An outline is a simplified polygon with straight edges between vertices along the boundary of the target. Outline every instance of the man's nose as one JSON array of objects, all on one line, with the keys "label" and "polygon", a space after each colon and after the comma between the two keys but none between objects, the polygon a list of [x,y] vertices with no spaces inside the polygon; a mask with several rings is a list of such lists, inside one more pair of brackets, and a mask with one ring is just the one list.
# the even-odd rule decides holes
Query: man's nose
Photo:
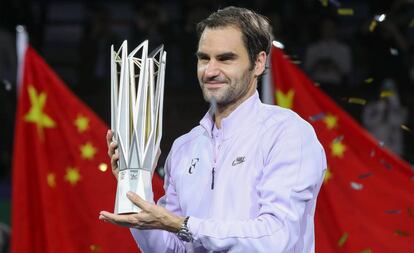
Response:
[{"label": "man's nose", "polygon": [[213,77],[219,75],[220,71],[217,61],[213,60],[210,60],[206,67],[205,72],[205,77]]}]

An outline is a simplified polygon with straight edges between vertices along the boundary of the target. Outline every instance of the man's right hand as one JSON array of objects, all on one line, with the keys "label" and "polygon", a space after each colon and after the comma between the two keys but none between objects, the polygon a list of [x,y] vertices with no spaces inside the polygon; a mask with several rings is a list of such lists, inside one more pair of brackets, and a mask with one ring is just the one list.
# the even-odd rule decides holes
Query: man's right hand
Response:
[{"label": "man's right hand", "polygon": [[113,132],[110,130],[108,130],[106,137],[108,149],[108,155],[111,161],[112,172],[116,179],[118,176],[118,171],[119,173],[118,164],[119,157],[118,150],[118,145],[116,141],[113,141]]}]

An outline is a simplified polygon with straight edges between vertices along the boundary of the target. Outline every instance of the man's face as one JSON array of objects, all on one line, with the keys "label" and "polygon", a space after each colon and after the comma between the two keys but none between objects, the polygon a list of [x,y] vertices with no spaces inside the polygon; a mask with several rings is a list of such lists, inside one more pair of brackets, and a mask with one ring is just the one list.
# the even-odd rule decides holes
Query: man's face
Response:
[{"label": "man's face", "polygon": [[255,84],[254,71],[250,70],[250,64],[247,50],[244,45],[242,38],[242,34],[240,30],[231,26],[221,27],[212,29],[206,28],[200,37],[197,55],[198,60],[197,69],[198,78],[203,94],[205,100],[211,102],[213,97],[218,106],[224,106],[235,103],[241,99],[245,98],[253,94],[256,87]]}]

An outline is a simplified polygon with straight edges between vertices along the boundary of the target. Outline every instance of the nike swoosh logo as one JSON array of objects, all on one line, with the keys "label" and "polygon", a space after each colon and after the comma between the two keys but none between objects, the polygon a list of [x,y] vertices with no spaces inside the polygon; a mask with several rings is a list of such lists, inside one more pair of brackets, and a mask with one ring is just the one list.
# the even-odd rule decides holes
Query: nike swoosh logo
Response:
[{"label": "nike swoosh logo", "polygon": [[238,157],[232,162],[232,166],[235,166],[244,162],[245,162],[245,158],[244,156],[242,157]]}]

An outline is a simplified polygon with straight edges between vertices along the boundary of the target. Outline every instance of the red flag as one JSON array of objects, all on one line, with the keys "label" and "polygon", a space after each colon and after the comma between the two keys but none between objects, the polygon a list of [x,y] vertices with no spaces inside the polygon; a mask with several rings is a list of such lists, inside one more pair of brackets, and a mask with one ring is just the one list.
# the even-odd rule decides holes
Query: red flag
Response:
[{"label": "red flag", "polygon": [[385,149],[346,113],[321,91],[298,69],[280,49],[273,47],[271,58],[271,71],[276,92],[276,101],[278,105],[292,109],[313,125],[318,136],[326,151],[328,162],[328,168],[322,188],[318,198],[315,221],[316,231],[316,253],[343,252],[413,252],[414,245],[414,174],[409,165],[396,156]]},{"label": "red flag", "polygon": [[[12,207],[12,236],[11,245],[12,253],[32,252],[37,253],[121,252],[138,252],[138,249],[128,229],[119,227],[98,220],[99,210],[113,210],[116,187],[116,181],[111,174],[105,138],[108,127],[83,103],[71,92],[36,52],[32,48],[28,48],[25,56],[23,77],[17,109],[13,164]],[[158,186],[160,178],[155,178]],[[159,196],[158,188],[154,195]]]}]

